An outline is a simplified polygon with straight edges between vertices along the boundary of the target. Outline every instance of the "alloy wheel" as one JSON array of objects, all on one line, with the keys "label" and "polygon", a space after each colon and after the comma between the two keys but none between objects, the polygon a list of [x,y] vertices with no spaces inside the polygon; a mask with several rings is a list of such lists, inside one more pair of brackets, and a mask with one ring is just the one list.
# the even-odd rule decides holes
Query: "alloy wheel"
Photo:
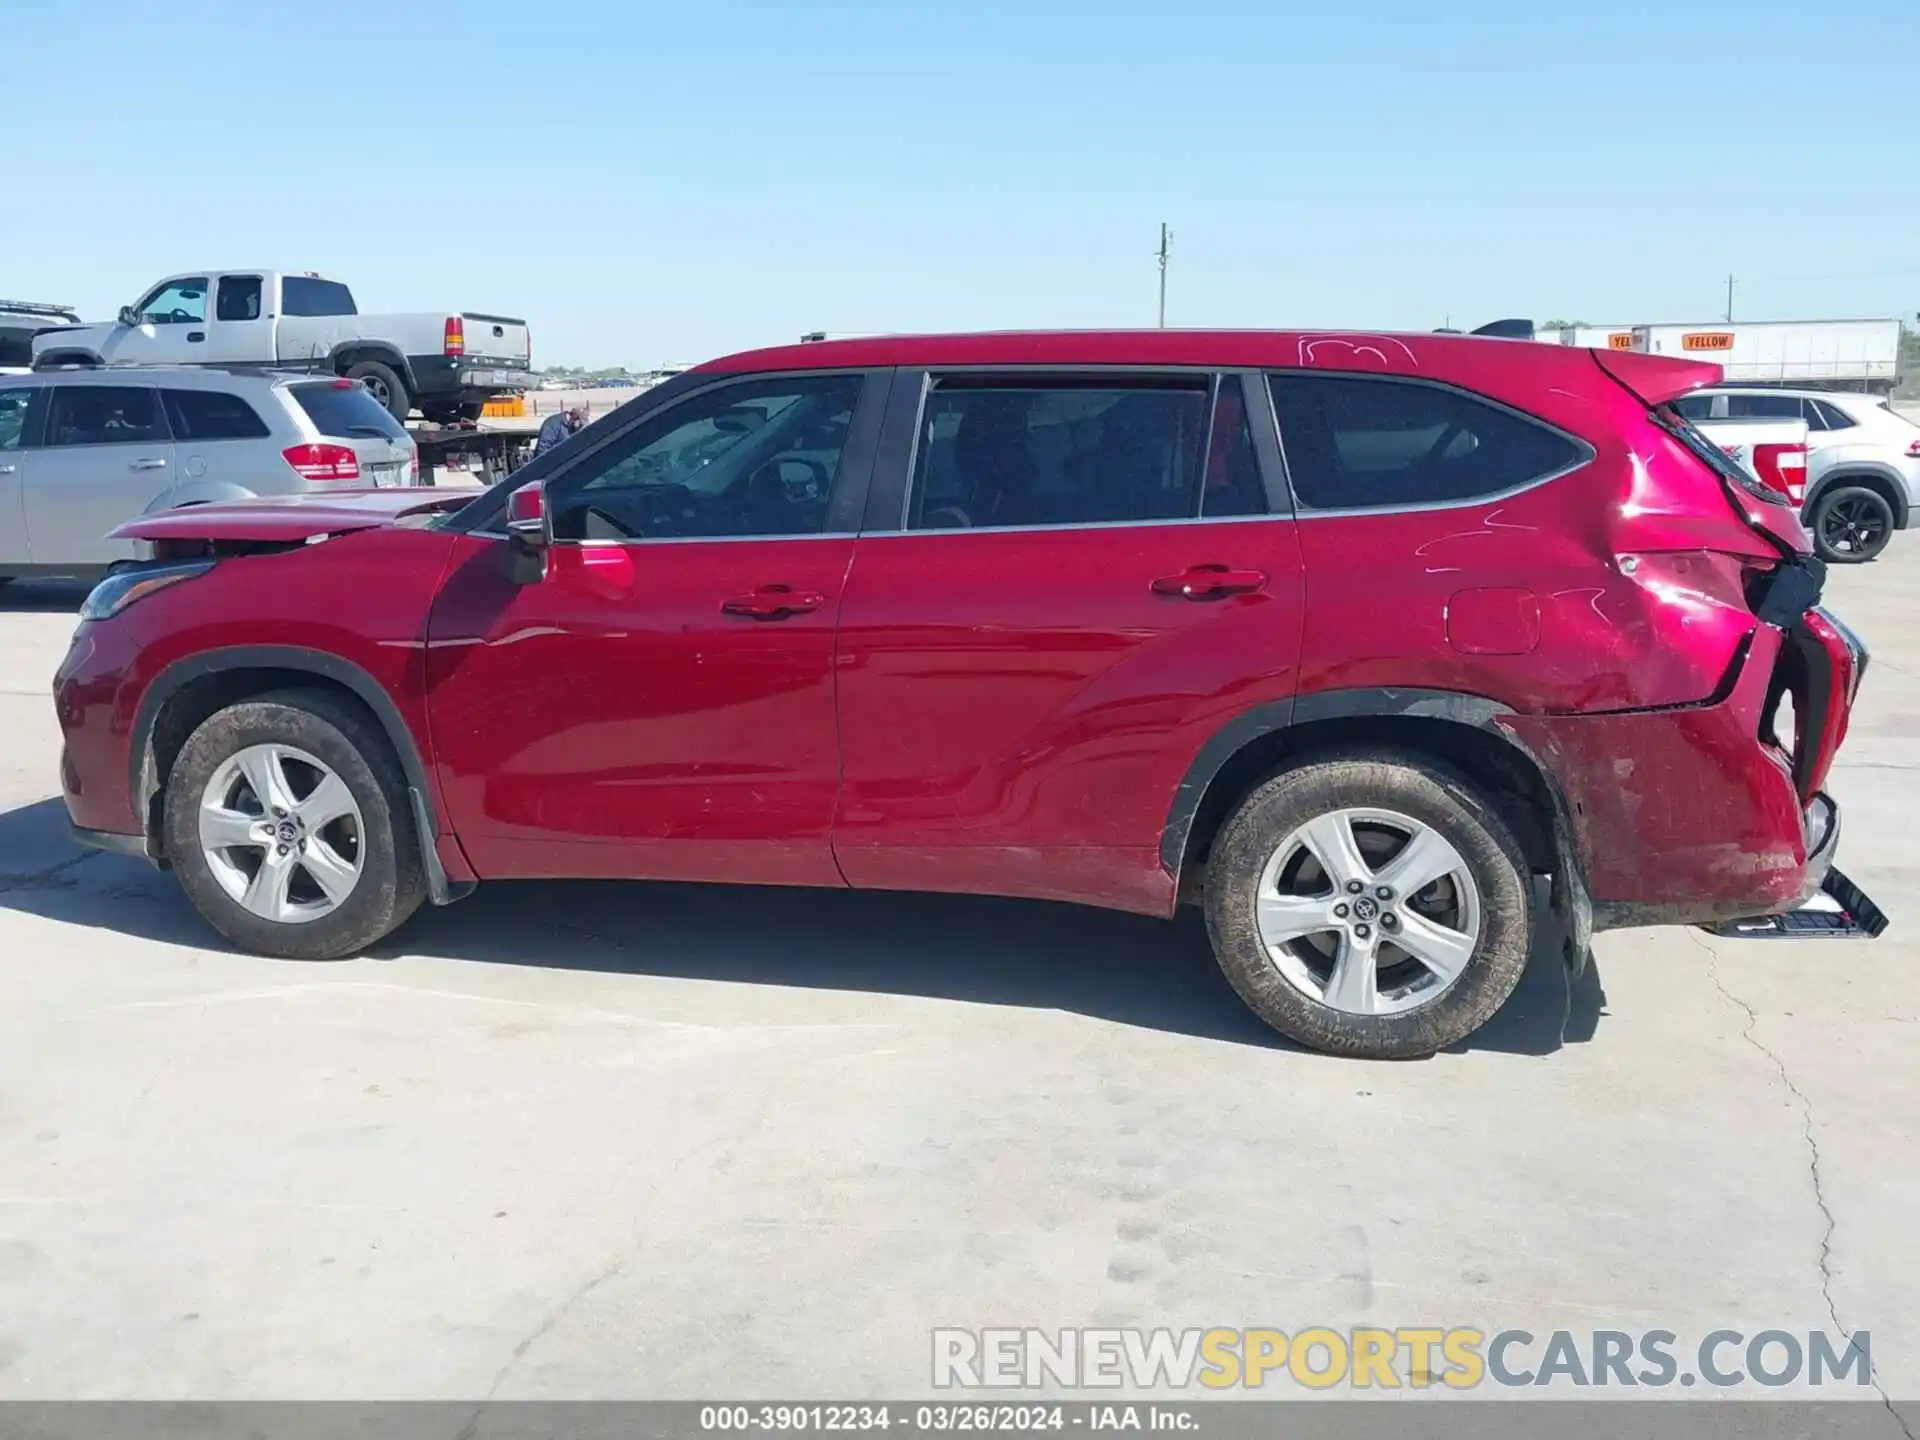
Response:
[{"label": "alloy wheel", "polygon": [[1889,520],[1883,503],[1870,496],[1861,495],[1840,500],[1830,506],[1822,517],[1822,537],[1834,552],[1851,556],[1867,554],[1878,548],[1888,534]]},{"label": "alloy wheel", "polygon": [[1256,929],[1268,957],[1290,985],[1312,1000],[1355,1016],[1400,1014],[1429,1004],[1447,991],[1472,961],[1481,939],[1481,899],[1478,885],[1459,850],[1430,825],[1392,809],[1356,808],[1329,812],[1295,829],[1275,850],[1263,870],[1255,902]]},{"label": "alloy wheel", "polygon": [[314,755],[285,745],[261,744],[240,749],[217,768],[202,793],[198,815],[199,838],[210,873],[229,897],[253,914],[279,923],[305,923],[334,912],[352,893],[362,873],[365,828],[360,808],[347,784]]}]

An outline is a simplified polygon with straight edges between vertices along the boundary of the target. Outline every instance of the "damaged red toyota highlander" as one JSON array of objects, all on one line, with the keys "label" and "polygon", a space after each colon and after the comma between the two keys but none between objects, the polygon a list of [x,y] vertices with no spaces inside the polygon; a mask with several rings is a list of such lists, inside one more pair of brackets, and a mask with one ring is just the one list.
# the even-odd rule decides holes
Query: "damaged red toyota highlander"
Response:
[{"label": "damaged red toyota highlander", "polygon": [[1783,913],[1828,879],[1840,818],[1824,789],[1866,659],[1860,643],[1817,603],[1823,574],[1791,506],[1699,438],[1671,402],[1719,378],[1718,367],[1646,356],[1453,336],[1152,332],[909,337],[806,344],[722,358],[646,393],[489,492],[359,491],[175,511],[123,525],[154,554],[95,589],[56,683],[66,803],[81,838],[170,867],[210,925],[243,949],[315,960],[349,955],[485,878],[600,877],[997,893],[1166,915],[1201,904],[1225,976],[1262,1019],[1307,1046],[1370,1057],[1423,1054],[1468,1036],[1510,996],[1549,908],[1579,963],[1594,929]]}]

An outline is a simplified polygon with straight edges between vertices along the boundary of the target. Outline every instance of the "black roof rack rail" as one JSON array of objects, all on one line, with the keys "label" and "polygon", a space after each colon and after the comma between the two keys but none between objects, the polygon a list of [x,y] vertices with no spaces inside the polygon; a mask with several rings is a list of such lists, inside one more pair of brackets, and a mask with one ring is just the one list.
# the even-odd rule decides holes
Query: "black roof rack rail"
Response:
[{"label": "black roof rack rail", "polygon": [[57,319],[78,324],[79,318],[76,310],[70,306],[0,299],[0,313],[26,315]]}]

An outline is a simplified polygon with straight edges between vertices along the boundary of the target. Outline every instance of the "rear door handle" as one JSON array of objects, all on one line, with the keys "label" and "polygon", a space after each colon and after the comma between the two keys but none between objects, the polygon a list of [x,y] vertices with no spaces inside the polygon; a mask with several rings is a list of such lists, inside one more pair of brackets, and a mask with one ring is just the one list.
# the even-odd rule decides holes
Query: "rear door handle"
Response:
[{"label": "rear door handle", "polygon": [[203,342],[206,337],[203,331],[187,332],[186,339],[189,343],[196,343]]},{"label": "rear door handle", "polygon": [[166,468],[168,462],[163,458],[151,457],[137,458],[131,462],[130,468],[136,471],[146,471],[157,470]]},{"label": "rear door handle", "polygon": [[779,620],[821,609],[827,602],[827,597],[819,592],[794,590],[784,585],[766,585],[749,594],[734,597],[722,603],[722,612],[730,616],[761,621]]},{"label": "rear door handle", "polygon": [[1267,584],[1267,576],[1258,570],[1230,568],[1224,565],[1194,565],[1180,574],[1161,577],[1153,581],[1151,588],[1155,594],[1191,600],[1208,600],[1258,591]]},{"label": "rear door handle", "polygon": [[16,473],[17,467],[15,464],[8,464],[0,465],[0,474],[11,474]]}]

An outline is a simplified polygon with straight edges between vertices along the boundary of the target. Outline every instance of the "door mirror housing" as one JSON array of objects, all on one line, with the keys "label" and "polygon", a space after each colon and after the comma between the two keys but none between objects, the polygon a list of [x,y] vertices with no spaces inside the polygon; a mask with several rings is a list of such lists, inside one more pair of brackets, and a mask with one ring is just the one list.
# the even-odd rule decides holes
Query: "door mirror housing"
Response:
[{"label": "door mirror housing", "polygon": [[125,327],[137,327],[143,323],[138,311],[132,305],[122,306],[118,314],[118,323]]},{"label": "door mirror housing", "polygon": [[552,544],[552,534],[542,481],[532,481],[518,487],[509,493],[506,504],[506,529],[509,539],[513,579],[520,584],[536,583],[545,578],[547,554]]}]

